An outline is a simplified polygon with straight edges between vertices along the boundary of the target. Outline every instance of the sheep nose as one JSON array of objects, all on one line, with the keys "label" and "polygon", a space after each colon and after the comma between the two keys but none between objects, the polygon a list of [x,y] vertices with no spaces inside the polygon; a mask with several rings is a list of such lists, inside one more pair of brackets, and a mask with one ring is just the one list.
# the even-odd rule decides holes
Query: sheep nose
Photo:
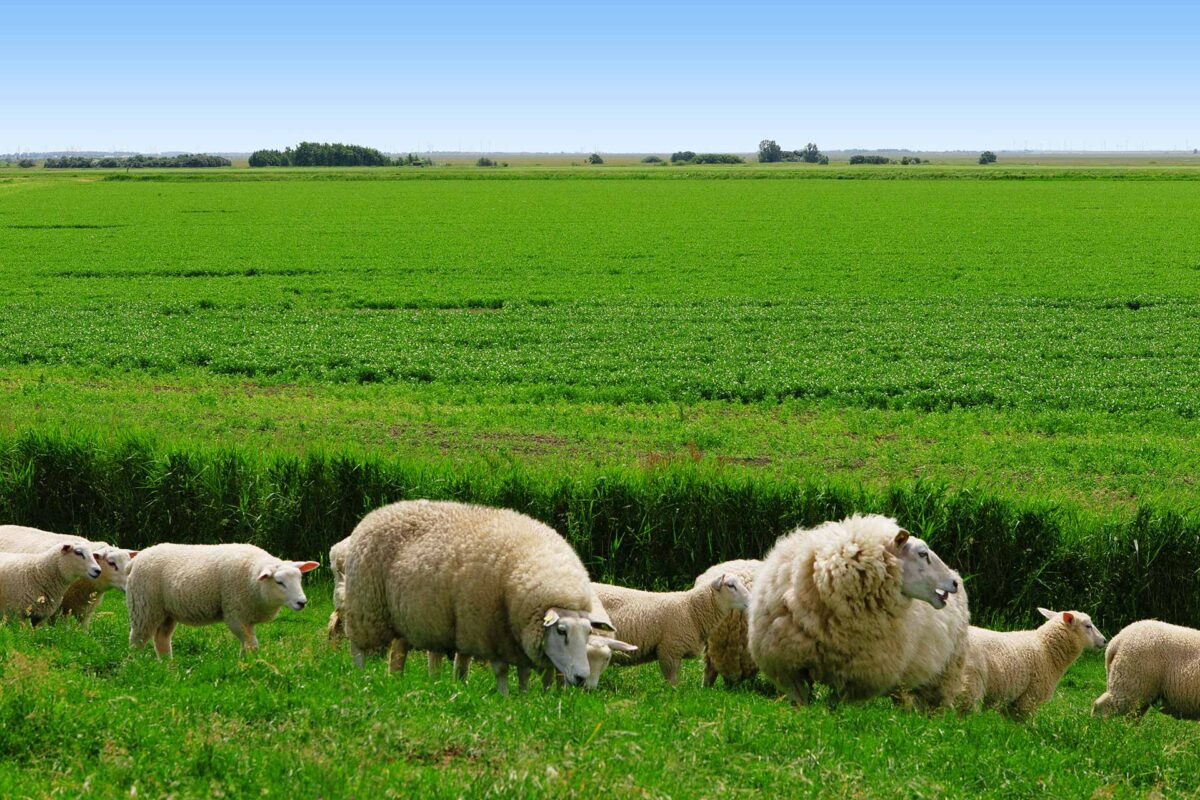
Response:
[{"label": "sheep nose", "polygon": [[300,609],[305,608],[307,601],[306,599],[300,599],[296,601],[297,608]]},{"label": "sheep nose", "polygon": [[958,590],[958,581],[955,579],[951,581],[951,587],[950,592],[955,594]]}]

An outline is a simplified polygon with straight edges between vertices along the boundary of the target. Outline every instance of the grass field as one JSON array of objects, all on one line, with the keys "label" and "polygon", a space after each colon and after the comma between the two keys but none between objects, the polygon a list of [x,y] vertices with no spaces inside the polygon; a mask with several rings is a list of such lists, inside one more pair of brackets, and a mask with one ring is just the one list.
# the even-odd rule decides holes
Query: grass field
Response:
[{"label": "grass field", "polygon": [[946,797],[1109,797],[1190,795],[1200,783],[1200,728],[1153,711],[1140,723],[1089,718],[1090,704],[1104,687],[1100,657],[1085,654],[1033,724],[1013,723],[991,712],[971,717],[929,716],[893,708],[887,700],[832,709],[823,703],[799,710],[751,688],[701,689],[699,662],[686,662],[680,688],[667,688],[654,665],[607,672],[597,693],[567,691],[498,697],[489,671],[477,669],[465,687],[444,674],[432,681],[416,657],[403,676],[389,676],[379,660],[358,674],[345,651],[331,651],[323,639],[329,584],[309,586],[310,607],[260,627],[261,657],[240,660],[235,641],[222,626],[177,631],[173,664],[158,663],[151,651],[129,652],[125,611],[118,593],[107,596],[89,633],[68,624],[45,630],[0,628],[0,762],[0,794],[6,797],[87,796],[97,797],[400,796],[593,797],[602,793],[641,797],[863,796]]},{"label": "grass field", "polygon": [[[1106,634],[1149,612],[1190,626],[1200,623],[1200,450],[1200,169],[1138,166],[871,169],[630,167],[319,171],[0,173],[0,512],[6,520],[123,538],[255,539],[291,557],[317,556],[373,504],[415,494],[511,504],[558,526],[599,576],[651,586],[682,586],[708,559],[760,554],[777,532],[858,509],[892,511],[964,571],[979,620],[1031,625],[1033,605],[1072,605],[1094,613]],[[465,688],[418,673],[388,680],[379,664],[362,677],[322,643],[329,588],[314,584],[310,609],[263,627],[264,659],[240,661],[224,630],[180,630],[173,666],[125,650],[124,608],[111,596],[92,630],[0,628],[0,796],[220,794],[590,796],[605,789],[649,797],[814,794],[826,796],[1121,796],[1196,792],[1195,727],[1154,714],[1138,725],[1086,716],[1104,681],[1101,660],[1085,656],[1035,724],[912,714],[887,705],[793,710],[763,692],[701,690],[695,663],[679,691],[667,691],[653,667],[607,675],[603,693],[496,698],[483,672]],[[104,716],[81,724],[80,703]]]}]

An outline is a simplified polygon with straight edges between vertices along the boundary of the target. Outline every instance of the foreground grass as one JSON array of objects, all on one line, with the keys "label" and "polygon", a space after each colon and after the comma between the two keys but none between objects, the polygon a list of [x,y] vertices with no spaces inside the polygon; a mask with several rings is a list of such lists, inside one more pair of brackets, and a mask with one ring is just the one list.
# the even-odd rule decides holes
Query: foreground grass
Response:
[{"label": "foreground grass", "polygon": [[322,638],[329,586],[314,584],[309,609],[261,627],[262,657],[239,660],[233,638],[221,627],[178,630],[174,663],[158,663],[150,652],[128,652],[125,612],[119,595],[109,595],[87,633],[70,624],[38,631],[10,625],[0,630],[0,791],[3,797],[88,796],[250,797],[506,796],[593,797],[601,794],[649,797],[864,796],[944,797],[1125,796],[1193,791],[1200,782],[1200,727],[1152,712],[1142,723],[1091,720],[1087,710],[1104,685],[1100,658],[1086,655],[1067,676],[1056,697],[1031,725],[1016,724],[991,713],[966,718],[910,713],[880,701],[860,706],[792,708],[769,693],[701,689],[698,663],[688,663],[680,689],[665,687],[654,666],[608,672],[598,693],[558,692],[498,697],[490,674],[478,669],[465,686],[444,675],[430,680],[416,658],[403,677],[389,676],[378,660],[363,675],[353,670],[345,652],[332,652]]}]

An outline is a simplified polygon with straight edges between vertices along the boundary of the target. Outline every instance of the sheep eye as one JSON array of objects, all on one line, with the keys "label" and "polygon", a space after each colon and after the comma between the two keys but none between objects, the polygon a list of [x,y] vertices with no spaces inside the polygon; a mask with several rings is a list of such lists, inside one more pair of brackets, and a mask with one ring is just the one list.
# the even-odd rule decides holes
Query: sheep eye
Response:
[{"label": "sheep eye", "polygon": [[567,637],[567,630],[563,627],[559,627],[557,630],[559,634],[565,638]]},{"label": "sheep eye", "polygon": [[276,579],[276,583],[281,586],[284,586],[284,582],[281,580]]},{"label": "sheep eye", "polygon": [[928,552],[923,552],[921,555],[924,559],[926,562],[931,564],[931,560],[929,555]]}]

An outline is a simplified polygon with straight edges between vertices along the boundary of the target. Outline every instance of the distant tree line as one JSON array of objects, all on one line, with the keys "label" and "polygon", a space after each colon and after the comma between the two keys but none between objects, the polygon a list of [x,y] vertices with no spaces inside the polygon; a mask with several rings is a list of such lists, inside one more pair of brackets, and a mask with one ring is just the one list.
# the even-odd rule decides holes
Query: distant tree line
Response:
[{"label": "distant tree line", "polygon": [[774,141],[770,139],[759,142],[758,159],[760,163],[797,162],[823,164],[828,164],[829,160],[827,156],[821,152],[815,143],[808,143],[802,150],[785,150]]},{"label": "distant tree line", "polygon": [[256,151],[249,157],[249,167],[283,167],[287,166],[306,167],[396,166],[432,166],[432,161],[411,153],[393,159],[375,148],[337,143],[324,143],[302,142],[294,148],[287,148],[283,151],[266,149]]},{"label": "distant tree line", "polygon": [[740,164],[745,162],[740,155],[724,153],[702,153],[698,154],[692,151],[679,151],[671,154],[670,161],[674,164]]},{"label": "distant tree line", "polygon": [[226,167],[232,166],[232,162],[224,157],[206,154],[183,154],[174,156],[155,156],[135,155],[127,157],[101,157],[97,158],[78,156],[51,157],[44,160],[44,167],[52,169],[58,168],[77,169],[100,168],[181,168]]}]

